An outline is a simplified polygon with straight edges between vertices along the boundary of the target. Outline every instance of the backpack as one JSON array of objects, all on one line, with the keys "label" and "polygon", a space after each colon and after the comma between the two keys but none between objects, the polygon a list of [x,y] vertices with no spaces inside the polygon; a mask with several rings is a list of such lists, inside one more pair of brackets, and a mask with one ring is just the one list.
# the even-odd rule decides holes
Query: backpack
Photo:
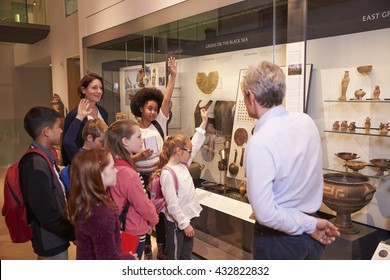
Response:
[{"label": "backpack", "polygon": [[29,224],[27,215],[26,206],[24,202],[20,184],[20,175],[19,164],[25,156],[32,153],[36,153],[42,156],[48,163],[51,168],[53,174],[55,174],[51,161],[43,151],[37,148],[29,148],[20,160],[10,166],[7,170],[4,182],[4,203],[2,209],[2,214],[5,218],[5,220],[11,239],[13,243],[22,243],[30,241],[32,238],[32,230]]},{"label": "backpack", "polygon": [[166,206],[166,202],[161,189],[160,178],[161,172],[163,169],[168,170],[171,174],[174,180],[176,193],[178,192],[178,182],[177,177],[175,173],[172,168],[166,166],[161,169],[161,170],[157,171],[157,172],[152,181],[150,185],[150,192],[151,200],[153,203],[156,209],[157,214],[159,214]]},{"label": "backpack", "polygon": [[153,124],[159,133],[162,139],[164,140],[164,133],[160,124],[155,120],[154,119],[151,123]]},{"label": "backpack", "polygon": [[59,175],[60,179],[62,182],[64,186],[67,199],[69,197],[70,185],[70,165],[67,165],[61,170]]}]

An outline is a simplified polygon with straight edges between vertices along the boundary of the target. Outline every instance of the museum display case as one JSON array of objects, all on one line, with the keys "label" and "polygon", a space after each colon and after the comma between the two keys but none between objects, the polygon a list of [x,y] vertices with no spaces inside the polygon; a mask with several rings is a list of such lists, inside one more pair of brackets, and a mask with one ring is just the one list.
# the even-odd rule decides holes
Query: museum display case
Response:
[{"label": "museum display case", "polygon": [[[198,108],[207,108],[209,113],[209,124],[206,130],[206,141],[195,159],[196,185],[199,199],[204,209],[197,225],[204,242],[212,243],[216,240],[230,244],[245,259],[250,252],[250,244],[233,241],[238,239],[251,242],[251,228],[254,221],[250,206],[245,195],[245,146],[251,136],[256,120],[249,118],[243,105],[240,83],[243,74],[249,65],[265,60],[273,61],[282,67],[288,79],[287,97],[284,104],[290,111],[307,112],[317,124],[322,139],[324,173],[336,172],[341,174],[358,172],[374,180],[376,191],[366,207],[352,215],[352,220],[389,231],[390,208],[388,204],[390,184],[386,159],[390,158],[390,135],[386,133],[389,121],[387,112],[390,104],[390,81],[386,70],[390,64],[390,56],[386,49],[390,42],[389,6],[385,0],[377,0],[370,4],[363,1],[307,0],[307,5],[297,6],[296,1],[243,1],[198,14],[181,17],[180,4],[134,20],[100,33],[83,38],[84,58],[84,70],[101,73],[105,81],[106,92],[102,104],[109,112],[113,119],[117,113],[126,118],[133,118],[128,106],[135,91],[144,86],[164,88],[169,77],[166,61],[169,56],[174,56],[178,62],[178,75],[173,96],[172,119],[169,125],[169,134],[184,133],[191,136],[199,121]],[[356,154],[346,167],[345,159],[335,156],[340,153]],[[324,213],[336,216],[336,212],[324,205],[320,208]],[[221,228],[220,221],[233,224],[228,228]],[[368,117],[371,123],[370,130],[366,129]]]}]

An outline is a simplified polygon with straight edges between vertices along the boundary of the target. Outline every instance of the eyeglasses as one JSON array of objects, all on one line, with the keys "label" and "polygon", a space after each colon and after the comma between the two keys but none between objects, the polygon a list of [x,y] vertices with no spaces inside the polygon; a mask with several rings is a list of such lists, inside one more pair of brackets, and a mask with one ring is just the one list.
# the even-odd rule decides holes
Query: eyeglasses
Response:
[{"label": "eyeglasses", "polygon": [[192,153],[192,149],[187,149],[185,148],[181,147],[179,148],[185,151],[186,151],[191,154]]}]

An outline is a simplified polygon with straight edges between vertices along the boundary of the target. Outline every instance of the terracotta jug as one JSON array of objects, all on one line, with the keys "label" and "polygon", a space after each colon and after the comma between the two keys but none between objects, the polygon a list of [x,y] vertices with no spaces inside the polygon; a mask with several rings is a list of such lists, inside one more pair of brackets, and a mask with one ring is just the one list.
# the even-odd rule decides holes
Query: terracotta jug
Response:
[{"label": "terracotta jug", "polygon": [[359,90],[356,90],[354,94],[357,100],[362,100],[362,99],[366,93],[366,92],[361,89],[357,89]]}]

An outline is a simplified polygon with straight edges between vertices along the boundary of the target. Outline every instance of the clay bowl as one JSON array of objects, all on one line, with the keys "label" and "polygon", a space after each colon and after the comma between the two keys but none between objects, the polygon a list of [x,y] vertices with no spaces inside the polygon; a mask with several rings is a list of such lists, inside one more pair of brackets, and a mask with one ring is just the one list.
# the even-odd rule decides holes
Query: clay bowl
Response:
[{"label": "clay bowl", "polygon": [[334,154],[338,157],[342,159],[347,161],[349,160],[353,160],[359,158],[356,153],[343,152],[339,152],[341,153]]},{"label": "clay bowl", "polygon": [[354,171],[356,171],[356,172],[364,168],[367,164],[366,162],[360,161],[354,161],[350,160],[352,161],[346,161],[345,164],[346,166]]},{"label": "clay bowl", "polygon": [[363,66],[357,67],[357,71],[361,74],[367,75],[371,73],[372,69],[372,65],[367,65]]},{"label": "clay bowl", "polygon": [[390,159],[373,159],[369,161],[374,165],[374,166],[382,168],[390,168]]}]

